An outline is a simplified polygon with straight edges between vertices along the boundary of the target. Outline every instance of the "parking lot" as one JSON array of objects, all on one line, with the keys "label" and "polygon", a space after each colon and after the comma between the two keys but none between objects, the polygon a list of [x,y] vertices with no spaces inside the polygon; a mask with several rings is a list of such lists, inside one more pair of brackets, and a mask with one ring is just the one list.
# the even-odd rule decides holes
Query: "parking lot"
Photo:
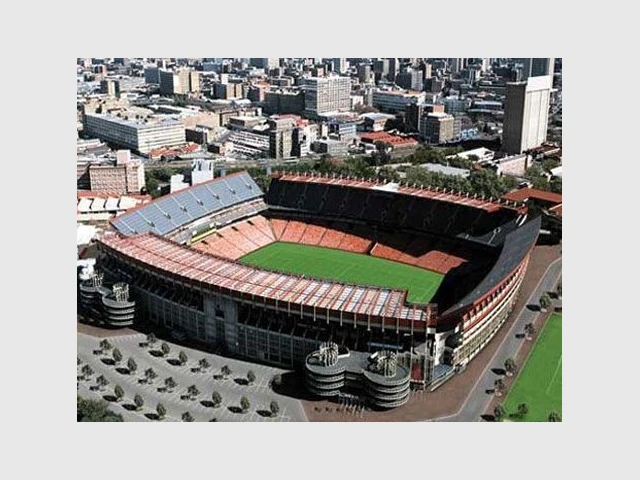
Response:
[{"label": "parking lot", "polygon": [[[139,346],[147,340],[145,334],[133,334],[108,338],[111,345],[119,349],[123,357],[119,365],[109,365],[113,350],[99,354],[93,354],[99,347],[100,338],[78,333],[77,342],[78,356],[82,362],[78,367],[78,376],[86,363],[94,372],[89,380],[79,380],[79,394],[85,398],[113,400],[114,388],[120,384],[125,394],[121,401],[111,403],[111,409],[117,413],[122,414],[125,421],[149,421],[153,419],[157,403],[162,403],[167,411],[165,421],[181,421],[183,413],[189,412],[196,421],[210,421],[213,417],[218,421],[251,421],[258,422],[307,421],[301,402],[275,393],[268,385],[274,375],[287,372],[280,369],[206,353],[167,342],[171,350],[165,357],[151,355],[151,351],[160,349],[161,341],[149,348]],[[147,368],[152,368],[158,376],[151,384],[141,381]],[[217,407],[206,406],[215,390],[222,396],[222,403]],[[248,398],[251,406],[246,413],[233,413],[240,408],[240,399],[244,396]],[[195,399],[183,399],[190,385],[195,385],[200,393]],[[211,364],[204,372],[197,372],[192,370],[203,357]],[[173,391],[162,391],[167,377],[172,377],[178,385]],[[102,374],[109,383],[103,390],[96,390],[96,378]],[[139,410],[133,409],[133,399],[137,393],[144,399],[144,406]],[[134,375],[127,372],[127,360],[132,357],[138,365]],[[277,401],[280,410],[277,416],[268,415],[270,402]],[[226,365],[232,370],[226,379],[214,379],[214,375],[221,375],[221,368]],[[174,365],[181,350],[187,355],[188,359],[185,365]],[[255,372],[255,381],[251,384],[245,384],[248,370]]]}]

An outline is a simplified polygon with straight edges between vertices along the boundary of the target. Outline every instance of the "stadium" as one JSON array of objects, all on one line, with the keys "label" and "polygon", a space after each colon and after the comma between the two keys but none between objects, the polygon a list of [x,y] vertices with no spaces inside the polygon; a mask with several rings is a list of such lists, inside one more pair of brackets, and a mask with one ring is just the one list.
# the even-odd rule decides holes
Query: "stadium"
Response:
[{"label": "stadium", "polygon": [[[308,391],[320,397],[330,397],[353,389],[364,393],[371,405],[389,409],[407,402],[410,388],[434,390],[473,359],[494,336],[512,309],[540,229],[540,217],[531,219],[523,203],[471,196],[442,190],[356,178],[292,173],[274,173],[266,195],[245,171],[196,185],[140,206],[111,220],[113,230],[98,240],[97,272],[81,277],[79,289],[108,292],[102,283],[116,285],[128,294],[109,298],[110,311],[117,310],[117,301],[126,302],[127,318],[150,322],[234,356],[304,372]],[[106,325],[113,315],[102,316]]]}]

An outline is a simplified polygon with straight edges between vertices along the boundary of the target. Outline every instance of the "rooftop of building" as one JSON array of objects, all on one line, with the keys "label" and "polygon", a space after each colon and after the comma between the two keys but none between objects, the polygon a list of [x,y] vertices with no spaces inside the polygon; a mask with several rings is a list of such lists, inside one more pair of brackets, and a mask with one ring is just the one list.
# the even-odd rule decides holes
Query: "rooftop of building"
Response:
[{"label": "rooftop of building", "polygon": [[507,193],[502,198],[506,200],[521,202],[531,199],[535,199],[558,204],[562,204],[562,195],[559,194],[527,187]]},{"label": "rooftop of building", "polygon": [[146,118],[152,120],[147,122],[121,118],[114,115],[109,114],[87,113],[85,117],[95,117],[111,121],[111,122],[125,126],[132,127],[136,129],[144,129],[159,125],[164,126],[183,126],[183,122],[170,118],[163,118],[159,119],[151,117]]}]

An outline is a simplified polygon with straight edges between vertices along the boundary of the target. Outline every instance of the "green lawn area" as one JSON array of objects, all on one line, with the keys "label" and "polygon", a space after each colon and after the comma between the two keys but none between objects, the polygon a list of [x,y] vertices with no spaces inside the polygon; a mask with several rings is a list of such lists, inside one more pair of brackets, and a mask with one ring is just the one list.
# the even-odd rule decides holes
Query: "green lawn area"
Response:
[{"label": "green lawn area", "polygon": [[[505,418],[515,421],[548,421],[548,415],[552,411],[562,412],[562,316],[558,314],[553,314],[546,323],[528,360],[508,395],[503,406],[508,414]],[[530,412],[522,419],[515,417],[509,418],[509,414],[516,412],[519,403],[527,403]]]},{"label": "green lawn area", "polygon": [[409,290],[408,300],[412,302],[428,303],[434,295],[443,279],[443,275],[416,267],[375,257],[333,249],[292,243],[276,242],[248,254],[239,260],[243,263],[267,269],[276,270],[322,279],[335,280],[350,283]]}]

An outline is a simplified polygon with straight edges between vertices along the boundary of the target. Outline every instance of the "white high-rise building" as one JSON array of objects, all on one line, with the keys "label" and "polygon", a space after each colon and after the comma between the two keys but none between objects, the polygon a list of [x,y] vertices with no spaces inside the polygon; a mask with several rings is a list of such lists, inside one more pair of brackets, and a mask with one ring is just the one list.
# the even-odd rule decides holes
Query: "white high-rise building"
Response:
[{"label": "white high-rise building", "polygon": [[350,109],[350,101],[351,81],[350,77],[332,76],[326,77],[310,77],[305,80],[305,110],[306,114],[313,116],[319,115],[324,113],[346,111]]},{"label": "white high-rise building", "polygon": [[525,82],[506,83],[506,99],[505,103],[502,142],[502,151],[511,154],[518,154],[541,145],[546,139],[550,96],[552,81],[552,76],[529,77]]}]

